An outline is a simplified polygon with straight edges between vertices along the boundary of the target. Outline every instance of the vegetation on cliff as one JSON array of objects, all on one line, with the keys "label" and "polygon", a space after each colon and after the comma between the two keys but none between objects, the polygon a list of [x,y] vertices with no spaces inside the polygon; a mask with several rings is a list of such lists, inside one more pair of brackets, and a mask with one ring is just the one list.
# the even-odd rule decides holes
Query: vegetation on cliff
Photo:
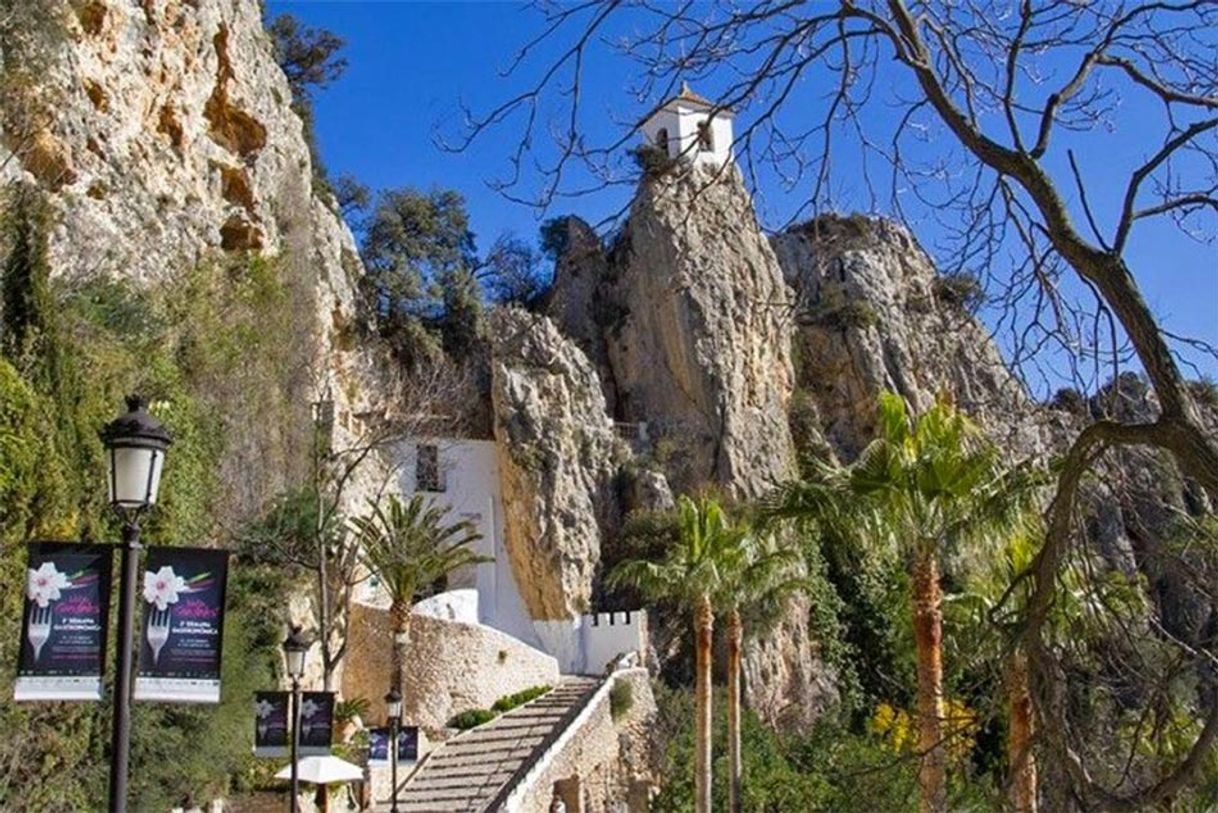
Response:
[{"label": "vegetation on cliff", "polygon": [[[118,412],[124,393],[143,392],[176,439],[157,508],[144,523],[145,540],[152,544],[208,546],[224,543],[243,513],[255,508],[241,482],[266,472],[230,467],[233,450],[256,441],[272,460],[290,461],[290,380],[294,370],[294,327],[286,315],[290,297],[277,263],[257,258],[185,269],[164,284],[145,289],[124,281],[53,276],[46,255],[47,214],[36,191],[18,186],[8,190],[2,211],[4,312],[0,330],[0,569],[4,587],[0,594],[0,639],[15,642],[21,614],[26,540],[51,538],[111,541],[118,537],[116,521],[105,503],[105,478],[98,429]],[[287,587],[281,574],[240,561],[232,568],[225,635],[224,702],[217,708],[139,704],[135,710],[132,753],[132,804],[135,809],[165,809],[189,794],[201,799],[248,783],[260,772],[251,759],[247,701],[252,691],[274,685],[281,629],[277,620]],[[104,704],[27,705],[0,703],[0,724],[7,733],[0,748],[0,808],[29,810],[99,809],[103,806],[110,708]],[[10,696],[16,647],[0,649],[0,694]]]}]

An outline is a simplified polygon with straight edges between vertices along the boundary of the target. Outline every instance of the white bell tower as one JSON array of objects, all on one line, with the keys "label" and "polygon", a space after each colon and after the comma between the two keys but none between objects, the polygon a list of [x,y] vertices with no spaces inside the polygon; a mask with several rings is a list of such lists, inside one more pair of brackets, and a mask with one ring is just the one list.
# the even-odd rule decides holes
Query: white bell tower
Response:
[{"label": "white bell tower", "polygon": [[670,158],[701,164],[721,166],[733,159],[732,143],[733,139],[732,124],[734,113],[727,109],[716,110],[714,103],[691,90],[686,83],[682,83],[681,92],[654,108],[639,124],[647,144],[664,150]]}]

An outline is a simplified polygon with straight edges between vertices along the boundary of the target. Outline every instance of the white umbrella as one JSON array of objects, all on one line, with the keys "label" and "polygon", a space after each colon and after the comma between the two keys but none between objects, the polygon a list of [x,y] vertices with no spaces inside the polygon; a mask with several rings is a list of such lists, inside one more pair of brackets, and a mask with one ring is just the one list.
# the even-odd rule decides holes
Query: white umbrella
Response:
[{"label": "white umbrella", "polygon": [[[360,767],[334,756],[307,756],[298,762],[298,776],[301,781],[322,785],[362,780],[365,774]],[[278,779],[291,779],[291,765],[285,767],[274,776]]]}]

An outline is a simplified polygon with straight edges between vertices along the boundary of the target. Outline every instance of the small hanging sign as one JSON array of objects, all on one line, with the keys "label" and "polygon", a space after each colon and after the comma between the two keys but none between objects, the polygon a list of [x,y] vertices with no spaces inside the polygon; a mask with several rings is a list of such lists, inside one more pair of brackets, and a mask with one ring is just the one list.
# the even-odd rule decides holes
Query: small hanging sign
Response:
[{"label": "small hanging sign", "polygon": [[254,756],[282,758],[290,755],[289,738],[289,718],[290,694],[284,691],[256,692],[254,703],[255,731]]}]

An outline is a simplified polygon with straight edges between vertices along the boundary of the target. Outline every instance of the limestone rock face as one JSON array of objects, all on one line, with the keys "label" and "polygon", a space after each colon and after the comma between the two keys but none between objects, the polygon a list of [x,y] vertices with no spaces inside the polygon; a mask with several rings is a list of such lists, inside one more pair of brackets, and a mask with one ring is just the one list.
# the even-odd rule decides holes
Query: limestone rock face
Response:
[{"label": "limestone rock face", "polygon": [[614,433],[595,368],[577,345],[562,336],[548,318],[513,309],[502,309],[492,316],[491,385],[495,436],[499,456],[505,519],[505,541],[516,581],[533,620],[551,620],[571,617],[589,611],[594,576],[599,563],[602,535],[613,530],[619,513],[614,484],[620,462],[628,452]]},{"label": "limestone rock face", "polygon": [[[636,451],[654,467],[635,476],[625,496],[630,509],[671,506],[670,490],[689,493],[711,483],[742,499],[757,496],[794,471],[794,450],[787,419],[792,386],[790,298],[775,256],[761,232],[740,175],[734,169],[719,178],[713,170],[695,168],[687,172],[644,180],[632,205],[629,220],[609,254],[594,249],[585,224],[572,225],[547,310],[563,331],[593,353],[603,344],[605,351],[602,376],[608,376],[617,421],[647,425]],[[826,674],[807,631],[807,607],[794,602],[763,646],[751,646],[746,653],[748,703],[768,722],[808,726],[823,703]]]},{"label": "limestone rock face", "polygon": [[[354,285],[362,270],[351,234],[330,203],[313,193],[311,162],[300,119],[291,109],[291,92],[264,33],[259,3],[223,0],[96,0],[62,5],[63,30],[39,75],[37,93],[14,107],[42,102],[49,113],[31,118],[28,128],[4,126],[0,141],[0,183],[35,182],[45,194],[53,218],[47,256],[53,274],[105,276],[139,282],[172,279],[198,265],[252,252],[277,258],[299,316],[310,369],[302,374],[300,402],[333,401],[336,447],[346,447],[361,432],[356,415],[370,413],[381,394],[373,358],[346,339],[356,319]],[[358,481],[351,490],[353,506],[363,504],[364,490]],[[16,122],[24,111],[6,108],[0,118]]]},{"label": "limestone rock face", "polygon": [[1053,434],[1052,421],[1035,407],[1017,378],[1009,371],[985,328],[975,319],[960,300],[963,293],[938,277],[932,262],[906,229],[890,221],[854,215],[846,219],[828,215],[773,236],[772,245],[796,300],[798,325],[794,340],[800,406],[812,413],[806,418],[820,429],[829,450],[845,461],[852,460],[874,435],[877,394],[885,388],[902,394],[918,412],[929,407],[940,390],[951,394],[959,406],[1025,455],[1043,451]]},{"label": "limestone rock face", "polygon": [[788,300],[780,269],[754,218],[751,201],[736,170],[717,178],[712,170],[695,168],[691,171],[644,181],[631,208],[629,222],[612,256],[611,300],[616,306],[616,319],[607,329],[608,352],[617,394],[619,419],[647,422],[653,438],[668,437],[676,453],[668,474],[677,490],[688,490],[709,482],[718,484],[737,497],[755,496],[792,471],[793,452],[786,415],[793,382],[787,314]]}]

